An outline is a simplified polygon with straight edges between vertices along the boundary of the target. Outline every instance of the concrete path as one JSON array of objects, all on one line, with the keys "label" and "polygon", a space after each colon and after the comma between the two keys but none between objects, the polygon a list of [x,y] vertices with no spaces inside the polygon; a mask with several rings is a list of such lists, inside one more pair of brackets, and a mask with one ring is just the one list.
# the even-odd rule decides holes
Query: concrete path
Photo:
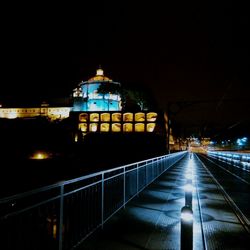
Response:
[{"label": "concrete path", "polygon": [[194,218],[193,231],[193,249],[197,250],[210,249],[248,249],[249,243],[248,235],[240,223],[211,177],[200,161],[194,154],[191,159],[188,155],[179,162],[170,168],[159,178],[151,184],[137,197],[132,200],[109,221],[105,224],[103,229],[98,230],[79,246],[77,250],[129,250],[148,249],[146,250],[180,249],[180,221],[181,209],[185,204],[185,192],[184,187],[187,183],[186,174],[192,175],[193,179],[193,197],[192,206]]}]

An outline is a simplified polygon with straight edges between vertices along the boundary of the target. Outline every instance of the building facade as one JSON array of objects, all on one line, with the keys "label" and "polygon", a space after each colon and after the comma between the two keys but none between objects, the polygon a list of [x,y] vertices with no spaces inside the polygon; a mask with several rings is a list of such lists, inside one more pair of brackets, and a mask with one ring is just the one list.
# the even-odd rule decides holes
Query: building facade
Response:
[{"label": "building facade", "polygon": [[159,116],[156,111],[142,110],[135,112],[129,111],[125,111],[122,109],[121,84],[113,81],[109,78],[105,76],[103,71],[100,67],[96,72],[96,75],[87,81],[82,81],[73,92],[73,106],[72,111],[70,114],[71,117],[77,125],[78,136],[75,140],[81,140],[86,134],[91,133],[151,133],[159,130]]},{"label": "building facade", "polygon": [[119,87],[121,83],[112,81],[111,79],[105,76],[103,71],[100,67],[97,71],[95,76],[91,78],[87,81],[82,81],[79,85],[73,92],[73,111],[121,111],[121,98],[118,92]]},{"label": "building facade", "polygon": [[43,104],[39,107],[19,107],[21,108],[16,107],[10,108],[0,107],[0,118],[8,119],[23,118],[28,118],[45,117],[50,120],[61,120],[69,117],[72,107],[51,107],[46,104],[46,105]]},{"label": "building facade", "polygon": [[121,84],[112,80],[104,75],[103,69],[98,68],[95,76],[86,81],[81,81],[73,91],[72,102],[72,106],[68,107],[52,107],[45,103],[38,107],[18,108],[14,108],[0,107],[0,118],[14,119],[15,118],[28,118],[45,117],[49,120],[61,120],[66,118],[70,118],[75,126],[77,136],[83,138],[86,134],[95,132],[104,133],[138,133],[151,133],[160,130],[159,121],[160,123],[161,117],[157,112],[147,110],[133,111],[123,111],[120,91]]}]

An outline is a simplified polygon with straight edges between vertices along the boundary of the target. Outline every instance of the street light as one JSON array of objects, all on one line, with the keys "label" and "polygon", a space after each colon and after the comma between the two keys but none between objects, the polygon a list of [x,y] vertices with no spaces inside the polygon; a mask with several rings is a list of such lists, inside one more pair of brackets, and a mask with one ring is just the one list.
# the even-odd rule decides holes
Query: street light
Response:
[{"label": "street light", "polygon": [[184,206],[181,210],[181,227],[180,246],[181,246],[180,249],[183,250],[192,250],[193,248],[193,213],[192,209],[188,206]]}]

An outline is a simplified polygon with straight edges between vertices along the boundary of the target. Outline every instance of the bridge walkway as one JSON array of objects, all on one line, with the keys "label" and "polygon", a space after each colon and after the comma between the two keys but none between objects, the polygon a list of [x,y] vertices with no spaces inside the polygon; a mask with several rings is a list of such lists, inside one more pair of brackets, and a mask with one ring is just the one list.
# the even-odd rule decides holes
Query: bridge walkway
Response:
[{"label": "bridge walkway", "polygon": [[248,249],[250,241],[249,234],[239,220],[235,212],[216,182],[213,178],[211,173],[195,154],[191,159],[188,155],[167,170],[162,176],[150,185],[137,197],[132,200],[109,221],[105,224],[103,229],[101,229],[92,235],[77,248],[82,250],[86,249],[91,250],[103,249],[112,250],[123,250],[150,249],[154,250],[173,249],[180,249],[180,224],[181,209],[185,204],[185,194],[184,187],[187,183],[186,176],[187,173],[192,173],[193,179],[193,195],[192,206],[194,218],[193,231],[193,249],[197,250],[208,249]]},{"label": "bridge walkway", "polygon": [[180,229],[181,225],[180,221],[181,209],[185,204],[185,194],[184,187],[187,183],[186,174],[191,172],[193,176],[193,197],[192,206],[194,218],[193,231],[193,249],[199,250],[206,249],[248,249],[250,238],[247,232],[211,175],[209,171],[196,155],[190,158],[187,154],[187,156],[167,170],[162,176],[146,188],[142,193],[127,204],[125,208],[120,211],[98,231],[85,240],[77,249],[82,250],[86,249],[91,250],[105,249],[110,250],[125,250],[148,249],[156,250],[171,249],[180,249]]}]

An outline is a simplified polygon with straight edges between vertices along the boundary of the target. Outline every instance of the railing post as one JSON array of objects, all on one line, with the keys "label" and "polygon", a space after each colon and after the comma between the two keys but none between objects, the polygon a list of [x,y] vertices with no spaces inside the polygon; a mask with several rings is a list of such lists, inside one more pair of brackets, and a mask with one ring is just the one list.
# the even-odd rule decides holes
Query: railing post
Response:
[{"label": "railing post", "polygon": [[102,185],[101,200],[101,226],[103,230],[104,215],[104,173],[102,173]]},{"label": "railing post", "polygon": [[159,158],[157,158],[156,163],[156,167],[153,168],[153,178],[160,176],[159,175],[159,171],[160,173],[159,168],[159,163],[158,165],[159,161]]},{"label": "railing post", "polygon": [[63,221],[64,199],[64,184],[62,184],[60,188],[60,209],[59,226],[59,250],[62,250],[63,246]]},{"label": "railing post", "polygon": [[137,177],[136,181],[137,189],[137,195],[138,197],[139,185],[139,176],[138,163],[135,165],[137,165],[136,169],[137,167]]},{"label": "railing post", "polygon": [[125,208],[126,198],[126,175],[125,166],[123,169],[124,174],[123,172],[124,180],[123,190],[124,188],[123,193],[124,198],[123,201],[123,208]]}]

